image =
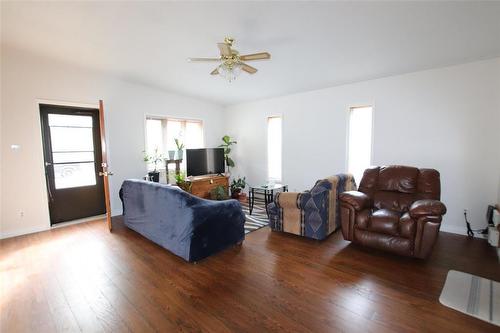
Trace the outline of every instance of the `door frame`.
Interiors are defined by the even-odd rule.
[[[67,196],[80,196],[80,199],[93,201],[90,197],[84,197],[89,190],[88,186],[84,186],[83,188],[77,187],[70,189],[57,189],[55,182],[54,171],[55,165],[53,157],[51,131],[49,121],[50,114],[74,115],[83,115],[91,117],[92,121],[92,137],[94,144],[94,150],[93,154],[94,160],[94,168],[96,175],[96,183],[94,187],[97,195],[96,199],[101,196],[104,198],[104,182],[102,178],[98,176],[101,169],[101,159],[102,157],[99,109],[89,108],[69,107],[50,104],[40,104],[40,116],[42,128],[42,135],[47,189],[49,197],[49,212],[51,225],[78,220],[79,219],[97,216],[96,214],[88,214],[91,212],[80,211],[75,206],[67,212],[66,208],[68,203],[65,204],[63,198]],[[106,209],[105,202],[98,200],[94,203],[101,205],[100,209]],[[73,215],[71,218],[68,216],[64,219],[60,216],[62,209],[63,215]]]
[[[54,228],[61,227],[67,224],[81,223],[86,222],[86,219],[79,220],[75,222],[70,221],[52,225],[50,220],[49,203],[50,199],[46,187],[46,178],[44,162],[45,160],[43,144],[43,132],[41,124],[41,119],[39,115],[40,111],[40,104],[48,104],[58,106],[75,107],[97,109],[99,110],[99,122],[101,131],[101,151],[103,155],[103,162],[105,159],[107,164],[107,154],[108,148],[104,130],[105,128],[102,99],[92,103],[84,102],[75,102],[64,100],[53,99],[35,98],[35,108],[38,120],[40,150],[39,161],[40,172],[43,182],[43,187],[45,191],[46,204],[45,206],[47,209],[46,213],[49,229]],[[106,176],[104,180],[105,186],[109,189],[105,193],[106,219],[107,225],[109,230],[112,230],[109,186],[109,182]]]

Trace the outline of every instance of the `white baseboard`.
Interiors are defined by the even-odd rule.
[[[454,226],[450,226],[444,225],[442,223],[440,230],[440,231],[452,233],[456,234],[463,235],[467,236],[467,230],[465,226],[461,227]],[[477,232],[474,232],[474,237],[477,238],[483,239],[487,239],[488,237],[487,235],[481,234]]]
[[[9,232],[5,232],[0,233],[0,239],[4,239],[14,237],[30,234],[39,232],[44,231],[50,230],[50,226],[45,226],[43,227],[28,228]]]
[[[461,227],[455,226],[450,226],[445,224],[441,224],[440,231],[463,235],[467,235],[467,231],[465,226]]]
[[[107,215],[98,215],[100,216],[95,216],[76,220],[67,222],[59,223],[55,225],[51,226],[38,227],[32,228],[28,228],[5,233],[0,233],[0,239],[4,239],[9,238],[35,233],[68,226],[76,224],[88,222],[94,220],[100,219],[104,219]]]

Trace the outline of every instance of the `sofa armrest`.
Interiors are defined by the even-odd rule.
[[[192,228],[188,234],[184,234],[180,241],[186,241],[190,238],[189,257],[188,261],[198,261],[228,247],[242,242],[245,237],[244,227],[245,217],[239,202],[233,199],[220,201],[201,200],[196,204],[191,206]]]
[[[353,207],[356,211],[360,211],[364,209],[369,208],[373,206],[373,202],[371,198],[366,195],[365,193],[357,191],[346,191],[348,192],[344,192],[339,195],[339,200],[343,203],[347,204]]]
[[[411,206],[409,212],[410,216],[414,219],[417,219],[423,216],[440,216],[446,214],[446,209],[445,205],[441,202],[437,200],[432,200],[427,199],[423,200],[419,200],[414,202]]]

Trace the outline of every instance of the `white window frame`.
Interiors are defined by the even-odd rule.
[[[345,164],[345,168],[346,172],[349,172],[349,148],[350,144],[349,140],[350,136],[350,126],[351,112],[353,109],[371,107],[372,118],[371,121],[371,135],[370,158],[369,160],[370,166],[373,165],[374,157],[375,121],[375,103],[361,103],[359,104],[355,104],[347,106],[346,129],[346,141]],[[361,179],[356,179],[356,185],[359,186]]]

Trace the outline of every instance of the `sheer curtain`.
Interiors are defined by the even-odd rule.
[[[275,181],[280,182],[282,177],[282,121],[281,117],[269,117],[268,120],[267,145],[268,178],[269,181]]]
[[[370,105],[365,107],[354,107],[350,109],[349,122],[348,153],[348,172],[354,175],[354,177],[358,186],[365,169],[371,165],[372,141],[372,115],[373,109]]]

